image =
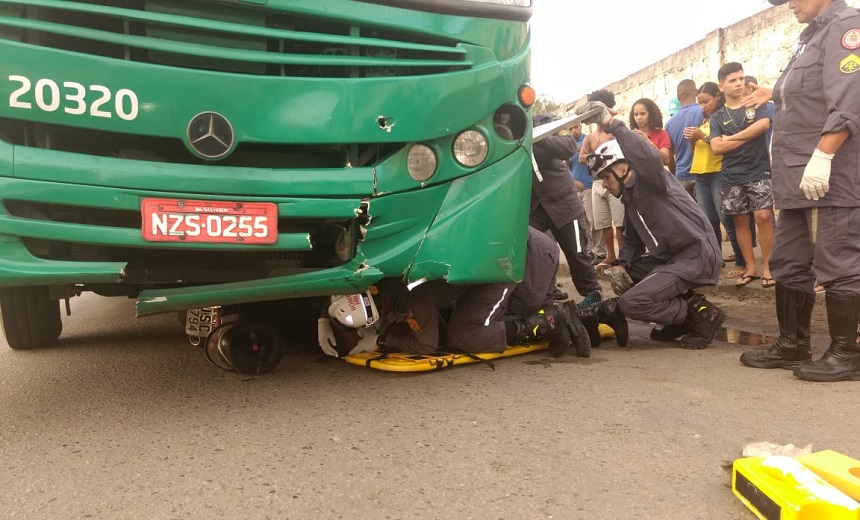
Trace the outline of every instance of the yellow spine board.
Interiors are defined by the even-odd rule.
[[[398,372],[416,372],[431,371],[459,365],[491,360],[539,351],[547,348],[547,342],[526,345],[510,346],[503,352],[473,354],[438,352],[426,355],[416,355],[401,353],[382,354],[378,352],[363,353],[350,355],[343,358],[347,363],[385,371]]]
[[[784,456],[739,458],[733,463],[732,482],[732,492],[761,520],[860,520],[860,504],[831,485],[793,458]]]
[[[598,328],[601,338],[608,339],[615,338],[616,335],[614,330],[606,324],[601,323]]]
[[[824,450],[796,458],[802,464],[813,471],[826,481],[855,500],[860,501],[860,461],[832,450]]]

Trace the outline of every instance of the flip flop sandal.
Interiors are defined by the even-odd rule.
[[[765,288],[771,288],[775,286],[776,284],[775,280],[773,278],[765,277],[763,278],[762,279],[762,287]]]
[[[735,286],[738,287],[742,287],[752,282],[752,281],[760,279],[760,277],[758,276],[750,275],[746,275],[737,280]]]

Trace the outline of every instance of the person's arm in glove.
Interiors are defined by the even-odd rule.
[[[831,132],[823,134],[805,169],[799,186],[809,200],[817,200],[825,195],[829,189],[829,179],[831,171],[831,162],[836,152],[850,135],[848,128],[835,132]]]
[[[632,279],[623,266],[613,266],[610,272],[610,281],[612,289],[617,296],[621,296],[634,286],[634,284]]]
[[[829,189],[829,179],[831,171],[831,164],[834,154],[827,154],[816,148],[809,160],[805,168],[799,187],[804,193],[807,199],[813,200],[817,200],[825,195]]]
[[[349,353],[350,355],[367,352],[373,352],[378,350],[377,342],[379,335],[375,326],[372,325],[358,330],[358,334],[361,338]]]
[[[588,124],[596,124],[602,130],[614,117],[618,112],[609,108],[603,103],[599,101],[589,101],[576,108],[575,112],[578,116],[597,108],[601,108],[602,111],[585,119],[581,122]]]
[[[327,355],[334,357],[341,357],[336,349],[337,342],[331,322],[329,317],[320,317],[318,320],[318,342],[323,352]]]

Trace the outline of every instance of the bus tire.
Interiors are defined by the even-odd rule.
[[[50,345],[56,342],[62,331],[62,325],[59,301],[51,300],[49,296],[49,288],[44,286],[28,287],[0,288],[0,315],[6,340],[10,348],[18,350],[33,349]]]

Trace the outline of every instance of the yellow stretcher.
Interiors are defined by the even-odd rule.
[[[424,372],[485,361],[535,352],[546,349],[546,342],[530,344],[509,346],[504,352],[485,352],[478,354],[467,354],[459,352],[435,352],[431,354],[407,354],[403,352],[397,352],[389,354],[382,354],[378,352],[366,352],[359,354],[353,354],[344,358],[347,363],[390,372]],[[615,332],[610,326],[600,323],[600,335],[603,339],[615,337]]]
[[[416,355],[404,353],[396,353],[384,354],[377,352],[362,353],[350,355],[343,358],[347,363],[385,371],[398,372],[413,372],[432,371],[459,365],[475,363],[539,351],[547,348],[546,342],[542,342],[528,345],[508,346],[504,352],[496,353],[481,353],[475,354],[440,352],[426,355]],[[604,324],[600,324],[601,338],[615,338],[615,333],[611,328]]]
[[[611,339],[616,337],[615,331],[612,328],[605,324],[601,323],[598,329],[600,333],[602,339]]]
[[[426,355],[418,355],[403,353],[382,354],[378,352],[363,353],[350,355],[343,358],[348,363],[385,371],[400,372],[413,372],[432,371],[459,365],[491,360],[539,351],[547,348],[546,342],[517,346],[510,346],[503,352],[474,354],[438,352]]]

